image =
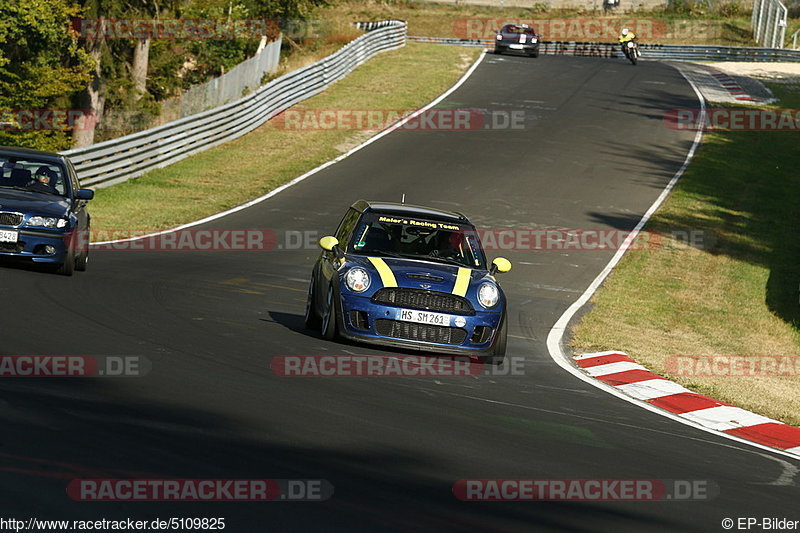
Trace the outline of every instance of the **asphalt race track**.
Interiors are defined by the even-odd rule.
[[[553,363],[544,344],[550,327],[607,263],[614,251],[513,251],[505,254],[515,267],[500,280],[510,298],[509,357],[525,359],[524,375],[459,378],[280,378],[269,369],[272,358],[283,355],[395,353],[352,344],[328,342],[302,327],[307,282],[317,250],[276,251],[93,251],[89,271],[67,278],[21,268],[0,268],[0,296],[3,302],[0,354],[145,356],[153,365],[146,377],[106,379],[5,379],[0,382],[0,500],[5,517],[54,519],[226,517],[226,531],[515,531],[519,530],[624,531],[719,531],[724,517],[797,517],[797,462],[683,425],[628,404],[574,378]],[[269,229],[280,237],[287,231],[332,232],[348,206],[358,198],[407,202],[463,211],[481,228],[632,229],[684,160],[695,134],[665,128],[662,115],[669,109],[698,107],[694,92],[675,69],[652,61],[634,67],[622,61],[574,57],[490,57],[440,106],[525,111],[523,130],[397,131],[258,205],[206,224],[212,229]],[[75,502],[66,495],[68,481],[80,478],[326,478],[336,489],[326,502]],[[719,487],[719,495],[706,501],[608,502],[463,502],[452,496],[453,483],[472,478],[704,480]]]

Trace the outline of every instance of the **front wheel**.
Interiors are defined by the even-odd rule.
[[[72,276],[76,261],[75,256],[73,250],[69,250],[65,256],[63,264],[58,265],[55,271],[58,274],[66,276]]]
[[[329,286],[326,298],[326,303],[321,322],[320,329],[322,336],[328,340],[334,340],[337,335],[337,322],[334,290],[332,285]]]
[[[82,235],[81,244],[81,250],[77,257],[75,261],[75,271],[86,271],[88,263],[89,257],[89,242],[90,234],[88,230]]]
[[[502,320],[502,324],[497,333],[497,337],[495,343],[493,353],[485,359],[486,363],[494,366],[498,366],[502,364],[505,358],[507,345],[507,320],[505,316]]]
[[[629,52],[628,57],[632,64],[635,65],[637,64],[637,54],[635,50],[633,50]]]
[[[316,311],[315,292],[314,287],[315,283],[312,274],[312,279],[309,286],[304,321],[305,327],[312,330],[316,329],[320,327],[320,319]]]

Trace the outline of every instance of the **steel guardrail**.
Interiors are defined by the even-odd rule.
[[[745,47],[706,45],[639,44],[643,59],[698,61],[739,61],[762,62],[793,62],[800,61],[800,50],[777,48]],[[565,41],[541,41],[540,54],[549,55],[570,55],[604,57],[623,57],[619,44],[614,43]],[[408,36],[409,41],[452,45],[494,48],[494,39],[467,39]]]
[[[407,27],[405,21],[381,21],[370,28],[368,32],[352,41],[334,53],[317,62],[277,78],[244,97],[225,105],[153,128],[85,147],[60,152],[69,157],[75,166],[83,187],[98,188],[123,182],[157,168],[162,168],[190,156],[246,134],[289,107],[322,91],[380,52],[405,46]]]

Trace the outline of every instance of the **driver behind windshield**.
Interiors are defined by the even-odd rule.
[[[352,245],[352,250],[359,253],[418,258],[427,258],[447,260],[469,267],[479,266],[480,262],[473,249],[466,241],[463,230],[437,229],[417,225],[385,223],[371,221],[362,225],[357,229]]]
[[[58,177],[57,173],[48,167],[44,166],[38,168],[31,182],[26,186],[31,190],[57,194],[55,187],[56,181]]]

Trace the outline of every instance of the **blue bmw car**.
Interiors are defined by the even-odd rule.
[[[74,270],[87,270],[90,220],[85,204],[95,196],[92,190],[80,188],[77,174],[71,162],[65,157],[59,154],[26,149],[0,146],[0,259],[21,260],[49,266],[61,274],[71,276]]]
[[[320,238],[321,254],[313,268],[304,321],[309,329],[318,329],[327,340],[338,336],[357,341],[441,353],[476,356],[497,365],[503,360],[506,349],[507,325],[506,299],[493,274],[510,270],[511,264],[507,259],[497,258],[488,266],[476,229],[463,214],[404,204],[368,202],[361,200],[352,205],[341,221],[335,235]]]

